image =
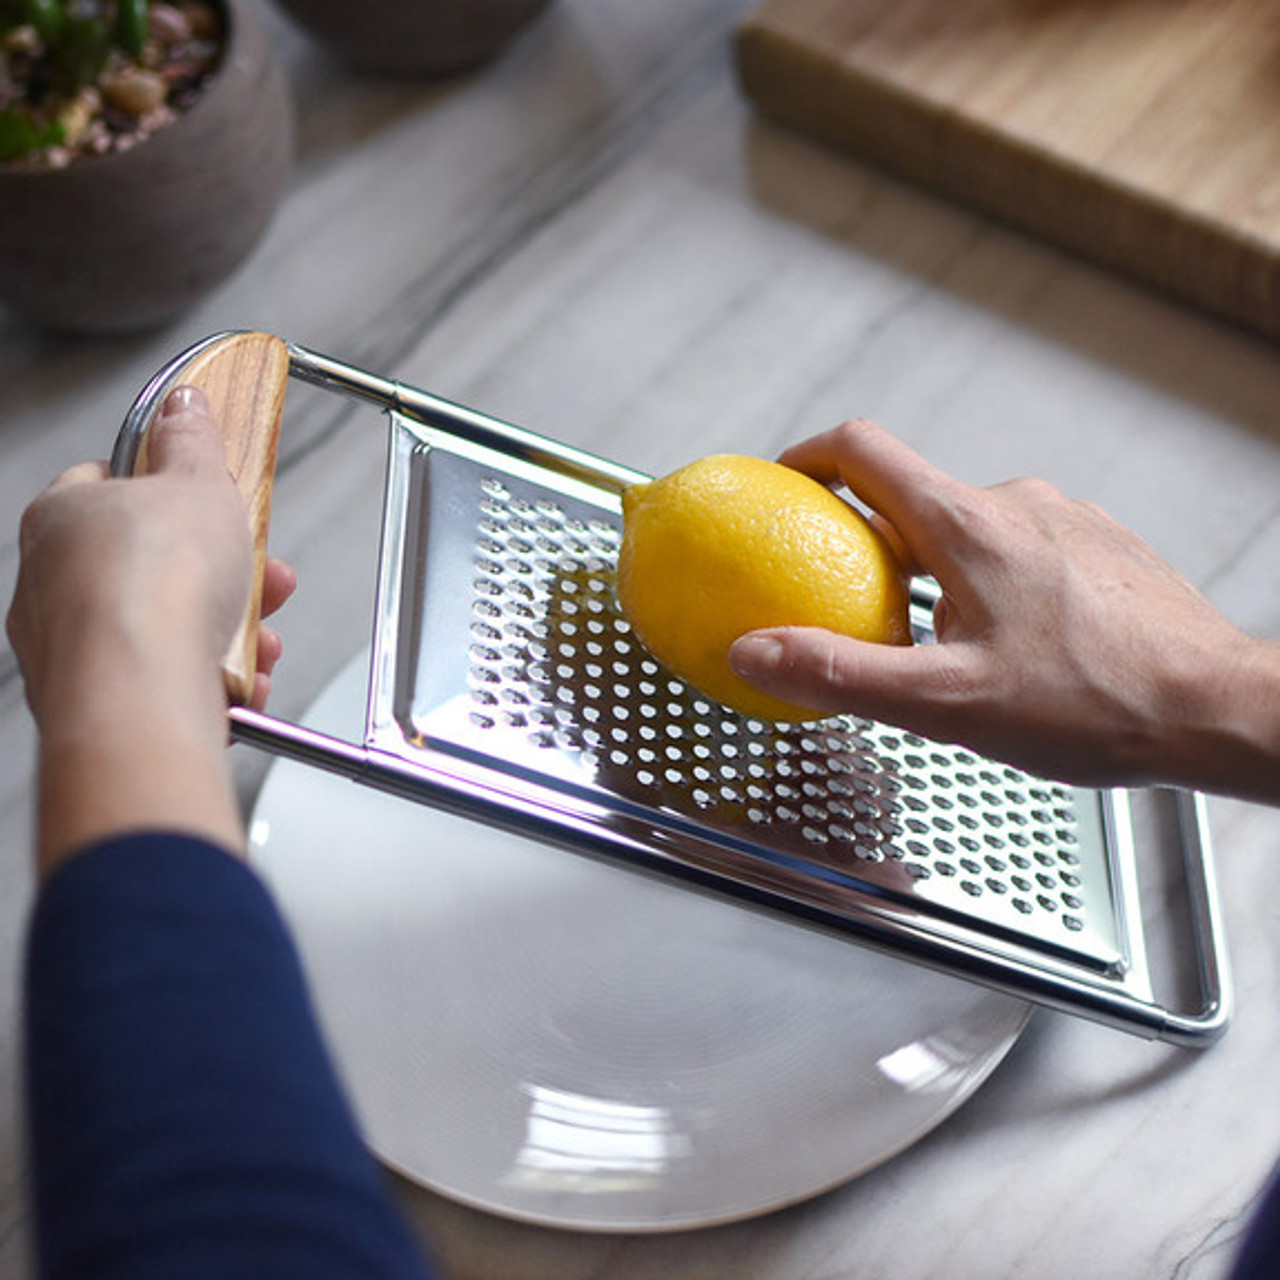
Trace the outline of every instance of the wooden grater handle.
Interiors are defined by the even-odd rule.
[[[194,384],[205,393],[225,440],[228,466],[245,501],[254,542],[253,581],[249,605],[222,665],[229,701],[240,706],[252,697],[257,664],[257,645],[268,530],[277,459],[279,431],[289,373],[289,356],[286,344],[274,335],[258,332],[233,333],[201,347],[188,362],[168,371],[165,389]],[[136,476],[147,471],[147,442],[144,436],[132,471]]]

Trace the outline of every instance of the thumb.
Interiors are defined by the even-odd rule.
[[[153,473],[183,474],[195,477],[225,476],[227,472],[226,448],[206,395],[199,387],[183,384],[168,393],[150,430],[147,446],[149,470]]]
[[[930,736],[942,736],[964,701],[965,671],[958,644],[901,646],[861,641],[820,628],[792,627],[751,632],[737,639],[729,650],[729,663],[735,674],[769,694],[788,702],[830,713],[845,713],[886,722]]]

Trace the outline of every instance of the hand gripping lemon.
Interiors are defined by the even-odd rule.
[[[730,670],[727,653],[734,640],[750,630],[781,626],[818,626],[865,641],[910,644],[906,577],[887,543],[859,512],[819,482],[782,464],[739,455],[717,455],[698,460],[664,477],[628,488],[623,495],[623,536],[617,565],[617,593],[622,612],[643,644],[672,671],[702,693],[745,715],[764,720],[802,722],[827,714],[792,705],[760,692]]]

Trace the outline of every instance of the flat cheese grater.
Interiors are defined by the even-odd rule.
[[[141,470],[147,429],[167,390],[182,382],[202,382],[226,425],[230,458],[264,536],[277,429],[288,377],[375,404],[386,416],[388,443],[380,562],[364,733],[359,743],[336,738],[239,706],[230,711],[236,739],[413,800],[716,892],[1052,1007],[1170,1043],[1202,1047],[1224,1032],[1229,1015],[1229,978],[1204,805],[1199,795],[1174,792],[1185,910],[1196,967],[1198,1008],[1183,1012],[1156,998],[1145,932],[1129,792],[1081,790],[1045,781],[961,749],[851,716],[792,726],[766,725],[730,712],[684,685],[643,650],[618,610],[612,586],[624,488],[647,476],[268,335],[221,333],[185,351],[156,375],[131,407],[115,446],[113,474]],[[934,584],[913,583],[912,620],[918,642],[930,642]]]

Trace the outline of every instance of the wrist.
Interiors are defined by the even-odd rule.
[[[1243,636],[1234,652],[1218,659],[1200,673],[1196,685],[1202,710],[1182,752],[1181,771],[1184,776],[1173,780],[1194,788],[1265,803],[1280,802],[1280,643]]]
[[[66,677],[44,692],[38,714],[41,728],[38,863],[43,876],[80,848],[106,837],[144,829],[178,830],[200,835],[237,850],[243,847],[243,833],[226,758],[226,709],[220,674],[215,665],[183,656],[179,649],[147,655],[127,647],[128,661],[121,661],[119,650],[105,662],[96,655],[111,652],[86,646],[78,662],[53,667]]]

